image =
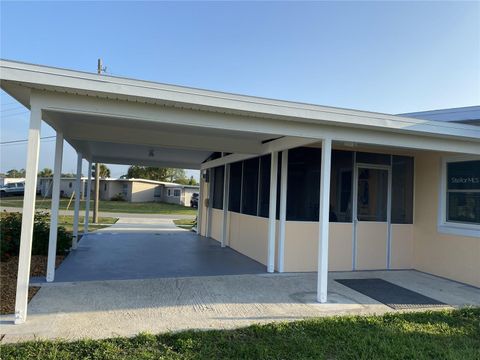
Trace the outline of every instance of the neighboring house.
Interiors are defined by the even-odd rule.
[[[112,179],[100,179],[100,190],[99,195],[101,200],[122,199],[129,202],[152,202],[154,201],[172,203],[186,206],[190,206],[190,201],[192,194],[199,191],[199,186],[184,185],[173,183],[149,180],[145,179]],[[60,193],[62,197],[72,197],[75,186],[75,178],[61,178],[60,185]],[[52,185],[52,178],[39,178],[37,184],[38,193],[43,197],[51,197]],[[81,198],[83,199],[86,193],[88,179],[85,177],[81,177]],[[95,188],[94,180],[92,178],[92,196]]]
[[[0,186],[4,186],[10,183],[25,182],[25,178],[14,178],[4,177],[0,177]]]
[[[434,110],[419,112],[400,114],[401,116],[405,116],[422,119],[429,120],[449,122],[466,124],[480,126],[480,106],[471,106],[467,107],[453,108],[446,109]]]

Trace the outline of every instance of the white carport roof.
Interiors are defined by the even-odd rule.
[[[0,60],[0,72],[1,88],[27,107],[38,106],[42,111],[42,119],[58,131],[63,132],[65,139],[88,159],[97,162],[177,167],[197,169],[214,152],[224,152],[252,156],[313,142],[326,137],[336,141],[480,154],[480,129],[474,126],[425,120],[407,117],[344,109],[210,91],[49,67],[4,60]]]

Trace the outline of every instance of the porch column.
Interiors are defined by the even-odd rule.
[[[83,157],[82,159],[82,155],[79,151],[77,154],[77,168],[75,186],[75,194],[74,211],[73,232],[72,245],[72,249],[77,249],[78,237],[79,218],[79,214],[81,194],[82,193],[81,188],[81,181],[82,163]]]
[[[268,237],[267,260],[267,272],[274,273],[275,254],[276,220],[276,213],[277,191],[278,152],[271,152],[271,162],[270,185],[269,214],[268,229]]]
[[[15,307],[15,324],[20,324],[26,322],[27,313],[28,293],[30,273],[32,243],[34,219],[38,165],[40,141],[41,115],[41,109],[34,105],[32,105],[31,109],[28,138],[25,185],[20,243],[18,271]]]
[[[208,207],[207,209],[208,213],[207,222],[206,237],[211,237],[212,217],[213,194],[214,180],[213,172],[214,172],[213,168],[208,169],[209,174],[208,179],[209,179],[208,186],[209,199],[208,200]]]
[[[47,282],[51,282],[54,280],[55,270],[55,263],[57,246],[58,224],[58,219],[60,196],[60,187],[63,153],[63,133],[57,131],[56,135],[55,156],[54,161],[53,182],[52,193],[51,210],[50,223],[49,240],[47,266],[47,274],[46,278]]]
[[[84,235],[88,234],[89,218],[90,201],[91,195],[91,189],[92,167],[92,163],[90,160],[88,163],[88,171],[87,188],[87,192],[85,208],[84,230]]]
[[[321,303],[327,302],[328,265],[328,252],[329,230],[329,215],[330,193],[331,160],[332,143],[331,139],[323,139],[322,144],[321,171],[320,188],[319,222],[319,234],[318,257],[317,291],[317,301]]]
[[[200,170],[199,187],[199,195],[197,209],[197,234],[201,235],[201,230],[203,218],[203,202],[204,198],[203,189],[204,184],[203,175],[203,170]]]
[[[228,217],[229,195],[229,187],[230,169],[230,165],[226,164],[224,168],[224,174],[223,209],[223,218],[222,237],[221,246],[225,248],[227,241],[228,243]]]
[[[285,238],[286,216],[287,194],[288,165],[288,150],[282,151],[281,172],[280,197],[280,202],[279,219],[280,223],[279,228],[278,260],[278,272],[284,272],[284,248]]]

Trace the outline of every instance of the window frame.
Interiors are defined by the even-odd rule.
[[[472,224],[448,221],[447,218],[447,198],[448,194],[447,183],[447,176],[448,164],[457,162],[474,161],[480,160],[480,156],[470,155],[466,156],[444,157],[442,159],[440,174],[439,200],[437,230],[440,233],[455,235],[474,237],[478,238],[480,233],[480,224]]]

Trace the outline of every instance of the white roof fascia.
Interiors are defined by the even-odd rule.
[[[385,130],[412,132],[432,136],[436,135],[454,137],[480,138],[480,131],[474,126],[417,119],[392,115],[322,106],[225,93],[130,79],[55,68],[4,60],[0,60],[0,79],[22,84],[27,87],[32,87],[47,90],[54,90],[81,94],[108,97],[127,101],[157,103],[163,105],[168,104],[181,107],[236,114],[246,114],[250,116],[269,117],[281,119],[286,118],[293,121],[308,122],[324,122],[343,126],[381,128]]]

